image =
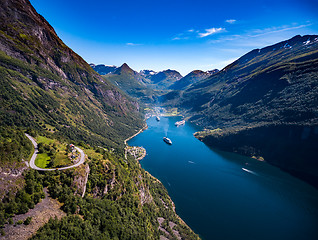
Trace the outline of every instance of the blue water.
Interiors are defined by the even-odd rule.
[[[318,240],[318,190],[269,164],[235,154],[222,152],[211,149],[201,142],[193,137],[193,133],[198,129],[186,121],[185,126],[175,127],[174,123],[181,119],[177,117],[162,118],[159,123],[153,118],[147,119],[148,129],[143,132],[128,142],[132,146],[143,146],[147,151],[147,155],[141,162],[142,167],[162,182],[167,189],[176,206],[176,210],[180,217],[197,233],[204,239],[216,240],[221,239],[229,240],[233,239],[256,240],[295,239]],[[169,145],[162,141],[163,136],[168,136],[174,144]]]

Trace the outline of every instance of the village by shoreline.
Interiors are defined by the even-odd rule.
[[[134,146],[130,146],[127,144],[127,140],[128,141],[135,137],[142,132],[148,128],[147,124],[145,123],[144,127],[142,128],[136,133],[128,138],[124,140],[125,148],[125,159],[127,159],[127,153],[128,153],[133,156],[134,156],[136,161],[139,161],[143,159],[146,155],[146,149],[142,147]]]

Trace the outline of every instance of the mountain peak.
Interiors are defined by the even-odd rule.
[[[129,68],[130,70],[130,68],[127,63],[123,63],[121,67],[122,68]]]
[[[127,63],[125,63],[123,64],[113,72],[113,74],[117,74],[120,75],[124,73],[125,74],[135,74],[136,72],[132,69],[129,67]]]

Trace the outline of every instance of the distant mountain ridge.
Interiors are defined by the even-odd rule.
[[[123,65],[119,67],[113,66],[108,66],[101,64],[100,65],[90,64],[93,69],[97,72],[102,75],[111,74],[115,74],[120,75],[122,71],[126,72],[126,73],[130,72],[130,74],[134,74],[138,79],[142,79],[142,81],[150,84],[154,84],[160,86],[169,86],[173,84],[175,81],[181,80],[182,76],[178,71],[169,69],[158,72],[151,70],[142,70],[138,72],[130,68],[127,63],[124,63]]]
[[[153,84],[162,85],[160,86],[168,87],[174,83],[182,78],[182,76],[178,71],[169,69],[167,70],[161,71],[153,75],[150,75],[150,80],[151,80]]]
[[[150,70],[143,70],[138,72],[129,67],[127,63],[124,63],[122,66],[118,67],[113,66],[109,67],[104,65],[99,65],[91,64],[91,67],[97,72],[103,75],[105,79],[107,79],[120,88],[125,92],[130,95],[139,99],[145,102],[157,102],[158,96],[162,94],[162,91],[166,91],[169,86],[182,77],[180,73],[174,70],[170,70],[170,69],[159,72],[157,72]]]
[[[117,67],[113,65],[114,66],[109,66],[102,64],[97,65],[93,64],[90,64],[91,67],[97,72],[101,75],[105,75],[111,73],[115,71]]]
[[[126,93],[131,96],[139,99],[143,102],[152,102],[156,101],[157,95],[156,91],[152,88],[148,86],[147,82],[148,80],[141,75],[141,74],[129,67],[127,63],[125,63],[118,67],[115,66],[111,68],[105,67],[105,65],[97,65],[91,64],[92,68],[99,73],[102,74],[104,79],[111,82],[116,86]],[[108,72],[105,74],[102,73]]]
[[[207,78],[212,75],[218,72],[220,70],[215,69],[214,70],[206,71],[206,72],[199,70],[195,70],[191,72],[184,77],[177,81],[169,87],[170,89],[177,90],[183,90],[190,86],[192,84],[200,81]]]
[[[154,101],[159,96],[170,90],[184,90],[192,84],[210,76],[220,71],[216,69],[207,71],[195,70],[190,73],[184,77],[177,71],[169,69],[158,72],[151,70],[142,70],[138,72],[129,67],[127,63],[125,63],[119,67],[100,64],[99,65],[91,64],[90,65],[95,71],[102,75],[103,75],[116,85],[120,87],[124,91],[133,96],[139,98],[141,97],[143,100],[148,101],[151,99]],[[147,100],[147,93],[152,95],[149,95]],[[123,75],[122,78],[118,76]]]

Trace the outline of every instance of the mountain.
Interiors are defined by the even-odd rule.
[[[169,87],[169,89],[176,90],[183,90],[190,86],[192,84],[202,80],[218,72],[217,68],[213,70],[205,72],[200,70],[195,70],[191,72],[184,77],[177,81]]]
[[[140,70],[140,75],[144,77],[145,78],[149,79],[154,75],[158,73],[152,70],[142,70],[141,72]]]
[[[121,145],[123,139],[142,126],[142,121],[137,103],[129,98],[110,83],[97,74],[83,59],[66,46],[56,34],[54,30],[42,16],[38,15],[28,1],[8,1],[3,2],[0,7],[1,12],[0,17],[1,22],[0,31],[0,59],[1,89],[0,123],[8,126],[13,125],[34,128],[41,132],[47,132],[47,128],[54,129],[54,134],[78,141],[82,140],[90,144]]]
[[[237,152],[251,156],[261,156],[267,161],[280,167],[285,170],[306,180],[317,186],[318,178],[318,163],[315,159],[317,155],[318,123],[318,36],[314,35],[296,36],[288,40],[260,49],[256,49],[246,54],[216,74],[194,84],[182,93],[172,92],[166,100],[166,104],[173,103],[184,111],[190,120],[206,128],[208,130],[197,133],[197,137],[209,145],[223,149]]]
[[[97,65],[91,64],[93,69],[100,74],[104,75],[104,78],[108,80],[121,89],[127,94],[140,100],[145,103],[152,103],[156,102],[159,96],[169,91],[168,87],[174,83],[182,78],[181,74],[177,71],[168,69],[160,72],[156,72],[152,70],[143,70],[138,72],[129,67],[127,63],[125,63],[121,66],[116,68],[114,67],[110,68],[110,67],[105,68],[104,65]]]
[[[177,81],[181,79],[182,75],[177,71],[168,69],[160,72],[156,72],[152,70],[143,70],[138,72],[130,68],[125,62],[121,67],[110,66],[90,64],[93,69],[98,73],[105,76],[109,80],[131,96],[139,98],[143,101],[149,102],[154,102],[158,96],[168,91],[168,88]]]
[[[149,80],[150,79],[152,84],[153,84],[159,89],[167,89],[173,84],[182,78],[182,75],[177,71],[168,69],[149,76]]]
[[[96,65],[94,64],[90,64],[90,65],[95,71],[101,75],[105,75],[113,72],[117,69],[117,67],[113,65],[112,66],[108,66],[103,64]]]
[[[0,144],[0,234],[9,239],[23,238],[42,239],[166,239],[200,239],[175,213],[173,203],[162,183],[142,169],[138,161],[130,154],[125,155],[124,139],[136,133],[144,124],[138,103],[129,97],[110,82],[98,74],[78,55],[65,45],[45,19],[37,13],[28,0],[2,0],[0,7]],[[37,171],[29,168],[25,161],[29,159],[34,150],[33,146],[25,135],[25,130],[39,141],[38,149],[46,156],[52,159],[59,154],[62,159],[68,160],[68,147],[71,142],[82,148],[87,157],[84,164],[70,169],[57,171]],[[127,76],[135,74],[127,65],[123,65],[114,75]],[[19,227],[15,228],[11,222],[19,226],[23,221],[23,233]],[[19,215],[19,222],[13,215]],[[36,214],[41,218],[31,218]]]
[[[116,86],[117,86],[122,90],[131,96],[139,99],[144,102],[153,102],[156,100],[157,94],[151,87],[146,84],[147,80],[144,78],[137,72],[132,69],[125,63],[123,65],[115,69],[113,72],[103,76],[105,79],[111,82]]]

